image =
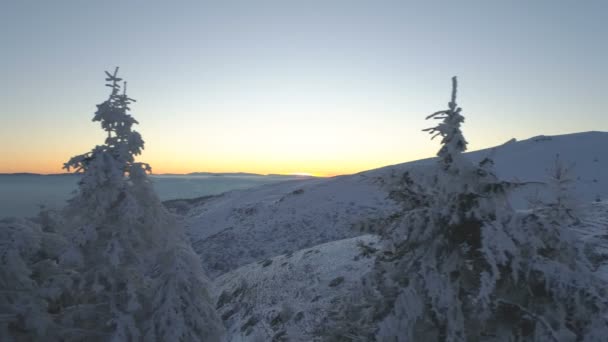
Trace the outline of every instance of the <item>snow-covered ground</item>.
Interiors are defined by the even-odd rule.
[[[327,243],[252,263],[215,278],[214,284],[217,307],[227,329],[229,341],[314,341],[319,339],[319,330],[332,308],[333,303],[360,285],[361,276],[370,270],[373,265],[373,258],[363,256],[359,243],[363,242],[372,246],[378,241],[375,235],[363,235],[358,237],[340,240]],[[594,266],[598,275],[608,282],[608,202],[587,204],[579,210],[584,220],[574,229],[593,249],[590,254]]]
[[[399,183],[407,170],[415,181],[424,186],[435,167],[434,159],[426,159],[339,177],[290,181],[198,199],[171,203],[169,208],[182,214],[197,253],[201,256],[208,275],[214,282],[218,308],[227,328],[230,341],[311,341],[332,300],[357,285],[359,279],[371,266],[372,259],[359,257],[358,240],[375,241],[375,237],[367,234],[367,228],[403,209],[391,198],[390,193]],[[557,153],[566,166],[573,165],[574,191],[580,203],[581,224],[575,229],[592,249],[592,258],[599,275],[608,280],[608,151],[608,133],[589,132],[551,137],[541,136],[518,142],[512,141],[497,147],[468,153],[468,157],[475,162],[487,157],[493,158],[497,175],[504,180],[527,182],[542,182],[547,181]],[[514,206],[524,209],[529,198],[547,196],[547,187],[536,184],[513,197]]]
[[[211,278],[250,263],[321,244],[364,234],[366,226],[389,216],[400,208],[389,196],[389,192],[396,186],[404,172],[409,170],[415,180],[424,183],[429,170],[435,167],[434,158],[417,161],[389,166],[352,175],[320,179],[297,180],[267,185],[247,190],[236,190],[216,196],[172,204],[182,213],[195,249],[201,256]],[[504,180],[527,182],[542,182],[547,180],[557,153],[566,165],[573,164],[575,183],[574,190],[581,203],[593,202],[597,197],[604,199],[608,198],[608,142],[608,132],[588,132],[550,137],[541,136],[517,142],[512,141],[494,148],[467,153],[468,157],[475,161],[479,161],[488,156],[494,158],[497,175]],[[514,196],[514,204],[520,208],[525,208],[527,199],[546,192],[544,185],[531,186]]]
[[[346,294],[359,284],[360,276],[372,268],[373,258],[362,256],[358,243],[374,244],[378,239],[370,234],[359,237],[334,241],[310,248],[249,264],[219,277],[215,282],[218,300],[217,306],[226,326],[231,341],[312,341],[322,323],[327,316],[333,301]]]
[[[608,132],[598,132],[594,131],[555,136],[538,136],[520,141],[511,140],[499,146],[471,152],[465,154],[471,161],[478,162],[489,156],[494,162],[497,176],[503,180],[525,182],[546,182],[553,167],[558,154],[564,166],[572,168],[572,175],[575,182],[574,187],[575,195],[580,202],[590,202],[598,199],[608,199],[608,143]],[[399,174],[409,169],[423,169],[427,167],[434,167],[435,158],[431,158],[412,162],[389,166],[374,170],[364,172],[363,174],[387,181],[391,174]],[[530,185],[515,195],[512,204],[519,208],[526,208],[529,197],[541,196],[547,190],[541,185]]]
[[[592,262],[596,268],[597,274],[608,282],[608,201],[602,202],[589,204],[582,208],[582,224],[574,228],[574,229],[588,245],[591,251],[590,256]]]
[[[217,197],[210,198],[202,204],[191,209],[186,223],[192,239],[195,251],[200,254],[206,265],[208,275],[213,277],[246,264],[310,247],[323,243],[360,235],[359,231],[352,228],[373,217],[383,217],[398,209],[396,205],[386,196],[386,192],[363,175],[336,177],[335,178],[285,182],[243,191],[233,191]]]

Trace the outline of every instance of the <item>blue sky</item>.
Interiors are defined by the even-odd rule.
[[[324,175],[348,173],[434,155],[439,145],[420,131],[433,123],[424,121],[426,115],[447,106],[451,76],[458,75],[460,83],[459,101],[467,120],[463,129],[472,149],[496,145],[514,137],[519,139],[541,134],[557,134],[590,130],[607,130],[608,117],[602,101],[608,90],[608,1],[253,1],[3,1],[0,5],[0,41],[2,45],[0,99],[0,172],[59,172],[63,161],[103,141],[103,132],[90,120],[96,107],[109,93],[103,85],[103,72],[119,64],[122,74],[129,82],[130,95],[139,101],[132,108],[147,146],[141,159],[150,162],[157,172],[240,171],[267,173],[310,173]]]

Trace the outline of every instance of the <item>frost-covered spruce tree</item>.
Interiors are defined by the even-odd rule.
[[[573,173],[574,165],[565,165],[559,154],[557,154],[552,167],[549,171],[549,176],[548,185],[551,198],[546,205],[546,210],[549,217],[556,222],[563,223],[577,221],[577,201],[574,193],[575,181]]]
[[[73,158],[64,165],[67,170],[74,169],[82,174],[77,194],[65,210],[68,235],[72,244],[61,257],[61,264],[78,272],[74,284],[62,307],[61,322],[66,328],[62,338],[69,340],[82,340],[86,338],[119,341],[155,340],[208,341],[220,341],[223,331],[221,322],[215,313],[207,290],[208,286],[201,272],[202,268],[182,230],[164,208],[151,186],[147,173],[151,170],[148,164],[135,162],[134,157],[140,154],[144,147],[142,137],[131,128],[138,122],[127,112],[133,100],[126,95],[126,82],[122,92],[117,67],[113,74],[106,72],[111,92],[108,100],[99,105],[93,119],[100,122],[107,135],[104,144],[97,146],[90,152]]]
[[[32,262],[41,247],[42,233],[38,227],[25,220],[5,219],[0,222],[0,340],[6,341],[42,339],[46,334],[47,329],[51,324],[52,320],[47,311],[47,301],[41,296],[40,289],[33,276]]]
[[[482,333],[482,326],[466,324],[473,321],[480,321],[492,315],[488,295],[492,290],[493,285],[500,277],[499,264],[508,262],[508,253],[515,254],[515,246],[502,227],[510,218],[508,204],[504,195],[505,185],[499,183],[489,168],[474,165],[462,156],[467,144],[460,129],[464,119],[456,102],[457,80],[452,78],[452,95],[447,110],[437,112],[427,117],[442,120],[437,126],[424,130],[442,138],[442,145],[438,153],[440,166],[433,185],[435,191],[428,207],[411,212],[404,220],[385,233],[387,257],[378,265],[393,276],[379,279],[379,286],[394,295],[391,311],[379,324],[378,337],[382,340],[399,337],[403,340],[465,340]],[[398,236],[406,236],[405,241]]]
[[[448,109],[436,112],[428,116],[427,119],[434,119],[443,120],[437,126],[423,130],[431,134],[435,134],[432,139],[438,136],[442,136],[441,147],[437,155],[440,157],[440,161],[444,169],[450,171],[457,173],[462,161],[460,154],[466,150],[468,144],[464,137],[460,127],[464,121],[464,117],[461,113],[462,109],[458,107],[456,102],[457,88],[457,80],[455,76],[452,79],[452,89],[451,100],[448,104]]]
[[[60,328],[55,322],[56,312],[54,303],[58,302],[64,291],[70,285],[71,277],[69,270],[62,269],[57,262],[59,254],[65,247],[66,242],[63,237],[50,229],[46,219],[48,213],[44,211],[36,221],[28,219],[8,219],[0,220],[0,341],[21,341],[56,340],[58,336],[54,333]]]
[[[383,243],[373,271],[365,277],[363,289],[344,309],[331,340],[424,341],[600,341],[607,335],[605,285],[595,278],[587,266],[576,239],[534,214],[518,214],[509,207],[507,193],[514,184],[499,181],[493,172],[489,159],[475,166],[461,154],[467,146],[459,126],[465,121],[456,102],[457,83],[455,77],[449,109],[429,116],[443,120],[436,126],[427,130],[442,137],[438,171],[427,197],[428,204],[408,212],[379,230]]]

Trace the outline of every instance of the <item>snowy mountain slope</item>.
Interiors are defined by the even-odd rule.
[[[436,169],[434,158],[411,162],[389,166],[352,175],[321,179],[294,180],[241,191],[234,191],[188,204],[182,203],[181,212],[187,213],[184,218],[196,250],[201,256],[207,269],[207,274],[212,278],[246,264],[327,242],[362,235],[361,229],[393,214],[400,207],[388,195],[398,186],[404,172],[409,171],[415,181],[423,185],[431,179]],[[575,191],[582,202],[591,202],[597,198],[608,199],[608,132],[588,132],[550,137],[541,136],[517,142],[513,141],[493,148],[465,154],[474,161],[479,161],[488,156],[493,158],[498,176],[506,180],[531,181],[546,181],[558,153],[565,164],[574,163]],[[526,198],[535,196],[537,191],[541,194],[548,190],[543,186],[532,186],[515,196],[514,201],[518,208],[526,207]]]
[[[362,257],[356,241],[378,241],[373,235],[364,235],[367,227],[375,225],[401,209],[389,194],[401,184],[403,173],[407,171],[416,182],[423,185],[431,181],[437,168],[433,158],[372,170],[349,176],[291,181],[179,203],[196,249],[201,256],[214,283],[217,306],[227,328],[229,341],[312,341],[320,324],[326,317],[333,301],[357,287],[361,276],[372,266],[372,259]],[[599,276],[608,280],[608,201],[593,202],[597,197],[608,198],[608,154],[604,148],[608,143],[608,133],[590,132],[562,136],[533,138],[467,154],[474,162],[490,156],[494,159],[497,174],[504,180],[533,181],[546,181],[557,153],[566,164],[574,163],[575,190],[581,202],[580,212],[581,224],[574,229],[588,245],[592,261]],[[538,186],[531,191],[547,191],[546,187]],[[520,195],[519,201],[531,194]]]
[[[193,208],[187,221],[195,250],[205,262],[208,276],[212,277],[252,262],[328,242],[362,234],[352,229],[358,223],[371,217],[383,217],[396,210],[396,206],[387,198],[384,190],[368,182],[365,176],[347,176],[324,179],[317,179],[287,182],[243,191],[235,191],[208,201],[199,207]]]
[[[599,132],[595,131],[554,136],[539,136],[520,141],[512,140],[496,147],[465,153],[468,158],[476,163],[488,157],[493,159],[497,176],[503,180],[527,182],[546,182],[554,164],[556,155],[559,155],[564,165],[572,167],[572,174],[575,179],[575,191],[578,198],[581,202],[587,202],[608,198],[608,132]],[[369,176],[387,179],[389,173],[402,172],[407,169],[423,169],[434,165],[435,158],[422,160],[389,166],[374,170],[363,172]],[[515,198],[515,206],[520,207],[525,207],[525,197],[532,195],[537,191],[541,192],[546,191],[542,186],[531,186],[526,191]]]
[[[327,315],[334,299],[345,294],[359,284],[360,276],[370,270],[374,258],[363,257],[357,243],[374,244],[378,239],[371,235],[335,241],[292,253],[278,256],[244,266],[217,278],[215,284],[217,295],[217,306],[227,328],[229,341],[312,341],[316,330]]]
[[[608,201],[602,202],[589,204],[582,208],[582,224],[574,228],[574,230],[589,247],[590,251],[590,258],[599,276],[608,282]]]
[[[281,255],[244,266],[216,278],[214,283],[217,307],[227,329],[227,341],[315,341],[318,337],[318,330],[332,308],[332,304],[361,285],[360,279],[373,265],[373,258],[362,256],[363,250],[357,246],[360,241],[372,246],[379,243],[376,235],[363,235],[358,237],[331,242],[285,255]],[[579,211],[581,220],[580,224],[572,229],[588,244],[592,263],[598,275],[608,282],[608,201],[582,205]]]

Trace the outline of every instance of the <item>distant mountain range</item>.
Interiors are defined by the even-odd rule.
[[[193,173],[189,173],[186,175],[193,176],[287,176],[289,175],[284,175],[270,174],[266,175],[254,173],[238,172],[219,173],[207,172],[191,172]]]
[[[214,173],[214,172],[191,172],[193,173],[181,174],[167,173],[157,174],[153,174],[153,176],[236,176],[243,177],[247,176],[266,177],[270,176],[275,177],[313,177],[315,176],[299,175],[275,174],[261,174],[241,172]],[[71,173],[42,174],[36,173],[23,172],[21,173],[0,173],[0,176],[71,176],[77,174]]]
[[[0,173],[0,176],[69,176],[76,175],[73,173],[67,173],[47,174],[43,174],[33,173],[24,172],[20,173]]]
[[[193,173],[181,174],[166,173],[160,174],[152,174],[158,176],[229,176],[246,177],[250,176],[259,177],[270,177],[268,176],[277,177],[314,177],[312,176],[300,175],[278,174],[262,174],[242,172],[225,172],[221,173],[205,172],[191,172]]]

